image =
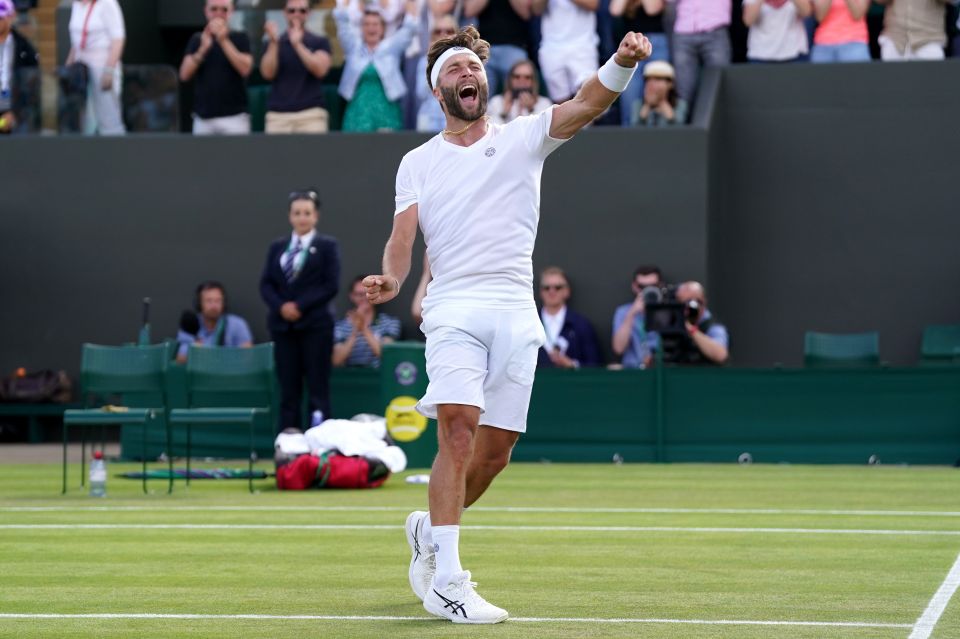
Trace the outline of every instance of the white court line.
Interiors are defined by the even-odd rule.
[[[631,526],[523,526],[471,525],[462,527],[467,530],[524,532],[530,531],[543,532],[683,532],[706,533],[746,533],[844,535],[960,536],[960,530],[906,530],[872,529],[773,528],[721,527]],[[397,525],[325,524],[100,524],[0,524],[0,530],[121,530],[125,529],[146,530],[164,530],[168,529],[189,530],[395,530],[404,528]]]
[[[273,615],[251,614],[222,615],[208,614],[166,614],[112,613],[95,614],[11,613],[0,613],[0,619],[170,619],[193,620],[282,620],[344,621],[441,621],[438,617],[416,616],[306,615]],[[582,618],[514,617],[509,621],[524,623],[596,623],[619,624],[677,624],[710,625],[779,626],[838,627],[867,628],[910,628],[912,624],[854,622],[751,620],[662,619],[658,618]]]
[[[949,602],[960,585],[960,557],[959,555],[945,579],[914,626],[913,630],[908,639],[925,639],[929,638]]]
[[[748,509],[726,508],[595,508],[551,507],[492,507],[472,506],[469,512],[538,513],[575,513],[646,514],[750,514],[773,515],[864,516],[913,517],[929,516],[936,517],[960,517],[960,511],[928,511],[813,509]],[[0,507],[0,512],[172,512],[181,511],[266,512],[409,512],[418,506],[304,506],[35,506],[22,506]]]

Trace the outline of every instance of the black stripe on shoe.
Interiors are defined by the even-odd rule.
[[[442,595],[435,589],[432,590],[439,598],[445,602],[444,608],[449,610],[455,615],[462,615],[466,620],[467,616],[465,610],[464,603],[454,600],[448,599]]]

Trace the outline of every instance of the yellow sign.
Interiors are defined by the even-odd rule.
[[[410,396],[398,396],[391,401],[386,410],[386,423],[388,432],[393,439],[399,442],[410,442],[418,439],[427,427],[427,418],[414,410],[418,400]]]

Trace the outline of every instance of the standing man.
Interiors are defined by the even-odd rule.
[[[187,82],[196,77],[194,89],[193,130],[194,135],[227,134],[245,134],[250,132],[250,119],[247,110],[246,78],[250,75],[253,65],[249,38],[245,33],[229,31],[229,19],[233,12],[233,0],[206,0],[205,15],[208,22],[203,31],[194,34],[189,41],[180,69],[180,82]]]
[[[277,25],[272,22],[266,22],[264,30],[269,42],[261,61],[260,72],[264,79],[272,82],[265,127],[266,133],[326,133],[329,128],[329,115],[325,107],[323,80],[331,67],[330,44],[327,38],[306,31],[305,25],[309,9],[308,0],[287,0],[285,10],[287,25],[286,33],[279,37]]]
[[[422,307],[429,387],[416,408],[424,415],[438,420],[438,455],[434,461],[429,488],[430,512],[413,512],[407,519],[406,534],[413,553],[409,573],[410,584],[428,612],[458,623],[498,623],[508,618],[508,612],[485,601],[474,589],[470,573],[462,569],[458,552],[460,518],[463,509],[476,501],[508,462],[513,447],[525,427],[538,350],[545,340],[533,297],[532,256],[539,215],[541,169],[547,156],[608,108],[630,81],[638,62],[652,53],[644,36],[628,32],[614,55],[571,100],[533,116],[519,118],[503,126],[486,121],[488,86],[483,64],[490,47],[471,26],[435,43],[429,49],[427,70],[433,92],[446,113],[446,129],[404,157],[398,169],[393,230],[384,252],[382,273],[364,278],[369,300],[376,305],[393,299],[410,270],[412,251],[418,225],[422,228],[433,278]]]
[[[16,9],[12,0],[0,0],[0,134],[8,134],[18,131],[29,132],[34,126],[34,122],[27,121],[27,116],[38,111],[39,101],[39,56],[31,43],[13,27],[16,17]]]

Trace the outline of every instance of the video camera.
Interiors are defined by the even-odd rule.
[[[703,309],[700,303],[696,300],[691,300],[685,303],[679,302],[676,298],[676,286],[666,286],[662,288],[655,286],[648,286],[641,291],[644,303],[644,311],[645,331],[650,332],[656,332],[663,337],[684,336],[688,333],[684,322],[689,322],[696,326],[700,321]]]

